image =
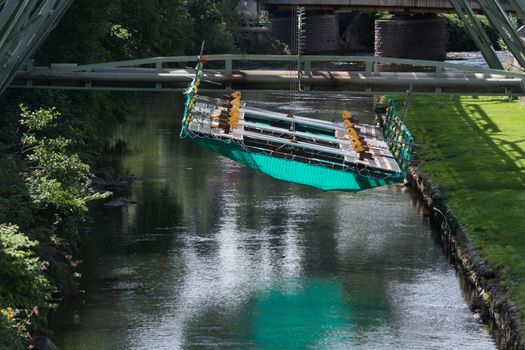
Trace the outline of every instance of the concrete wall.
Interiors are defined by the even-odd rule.
[[[337,15],[308,15],[306,18],[306,53],[334,52],[339,50],[339,23]],[[292,26],[290,17],[284,17],[280,18],[274,18],[270,19],[272,26],[272,32],[278,40],[285,43],[290,47],[291,41],[291,34]]]
[[[444,19],[439,17],[421,18],[416,18],[409,17],[405,18],[396,18],[389,20],[377,20],[375,23],[375,56],[431,60],[444,60],[446,56],[445,25]]]

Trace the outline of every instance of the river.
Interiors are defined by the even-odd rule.
[[[178,139],[182,101],[179,94],[153,94],[139,96],[140,114],[114,131],[113,151],[107,153],[105,161],[124,173],[137,175],[128,197],[138,203],[122,208],[93,210],[93,222],[86,235],[83,246],[82,285],[86,292],[84,302],[71,302],[63,306],[54,319],[55,334],[50,337],[62,350],[171,349],[496,349],[494,341],[469,310],[463,298],[458,278],[424,220],[410,191],[402,186],[388,186],[358,193],[326,192],[275,180],[212,153],[187,140]],[[337,116],[346,108],[363,121],[370,121],[373,101],[366,97],[306,97],[293,108],[299,114],[318,117]],[[242,97],[252,105],[269,109],[287,111],[289,101],[287,96],[254,94]]]

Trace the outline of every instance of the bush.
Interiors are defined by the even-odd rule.
[[[51,284],[44,274],[47,264],[38,258],[33,249],[38,243],[30,240],[27,236],[20,231],[18,226],[9,224],[0,224],[0,281],[4,282],[0,286],[0,346],[15,346],[21,349],[29,339],[27,332],[40,323],[36,320],[40,314],[40,308],[46,309],[50,306],[49,302],[53,289]]]
[[[462,21],[457,14],[443,14],[439,16],[445,17],[447,51],[479,51],[469,32]],[[486,17],[481,15],[475,15],[481,23],[483,28],[488,35],[496,50],[502,49],[498,43],[498,34],[490,25]]]

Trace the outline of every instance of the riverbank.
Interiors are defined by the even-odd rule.
[[[482,98],[460,97],[415,97],[412,101],[407,123],[418,143],[417,152],[420,192],[426,193],[431,205],[446,215],[451,228],[444,222],[445,231],[452,231],[450,241],[446,245],[459,252],[459,265],[463,266],[484,302],[488,306],[493,330],[498,341],[505,343],[511,348],[523,348],[525,329],[525,262],[522,255],[525,250],[525,219],[523,212],[525,197],[525,105],[507,99],[488,97]],[[514,329],[514,334],[500,334],[509,332],[500,330],[502,325]],[[455,224],[453,218],[457,218],[459,222]],[[521,316],[510,316],[517,312]],[[442,214],[434,213],[437,218]]]

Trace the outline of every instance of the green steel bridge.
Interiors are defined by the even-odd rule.
[[[525,77],[523,73],[506,71],[496,55],[487,35],[474,15],[472,0],[449,0],[468,28],[491,69],[476,68],[439,62],[373,57],[331,56],[298,56],[210,55],[203,89],[209,91],[240,89],[247,90],[288,91],[291,84],[298,81],[300,75],[305,91],[325,93],[331,91],[365,94],[395,93],[411,88],[414,93],[425,94],[497,95],[518,96],[525,95]],[[56,64],[49,67],[34,67],[29,59],[57,24],[73,0],[0,0],[0,95],[8,88],[96,89],[101,90],[158,90],[181,91],[193,76],[192,68],[197,57],[166,57],[88,65]],[[477,0],[478,5],[498,32],[521,67],[525,69],[525,42],[520,38],[498,0]],[[506,0],[506,4],[514,9],[514,13],[525,22],[525,5],[523,0]],[[289,70],[291,63],[300,60],[301,72]],[[255,69],[261,63],[271,64],[271,68]]]
[[[411,90],[413,94],[486,95],[525,96],[525,73],[465,66],[458,64],[430,61],[388,58],[372,56],[317,56],[271,55],[208,55],[205,73],[200,88],[201,92],[241,90],[246,91],[289,92],[291,87],[299,81],[298,72],[289,69],[291,64],[300,60],[301,65],[300,79],[305,92],[314,93],[343,92],[355,94],[389,94]],[[197,56],[181,56],[177,57],[164,57],[86,65],[66,64],[54,64],[48,67],[35,67],[27,64],[15,77],[10,86],[14,88],[37,88],[86,90],[183,91],[194,76],[193,66],[197,61]]]

